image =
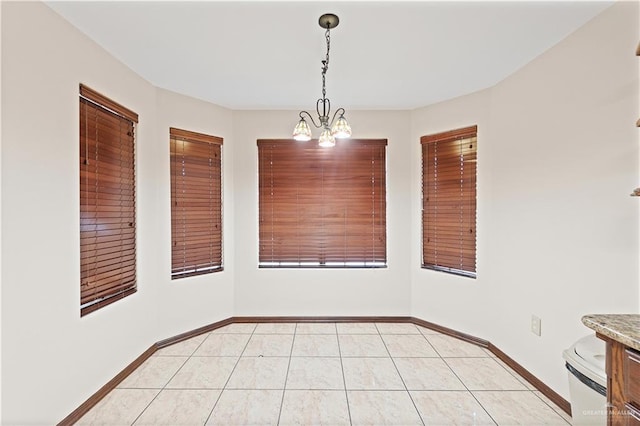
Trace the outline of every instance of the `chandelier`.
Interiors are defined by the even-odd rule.
[[[326,56],[322,63],[322,98],[318,99],[316,105],[316,110],[318,115],[319,125],[308,112],[303,110],[299,113],[300,119],[293,132],[293,138],[298,141],[309,141],[312,135],[310,127],[305,119],[304,115],[308,116],[312,124],[317,128],[322,129],[319,139],[319,145],[322,147],[334,147],[336,138],[347,138],[351,136],[351,128],[344,116],[345,110],[342,108],[337,109],[329,121],[331,107],[330,102],[326,95],[325,79],[329,64],[330,40],[330,30],[339,24],[339,18],[334,14],[324,14],[319,19],[319,25],[327,30],[325,31],[326,45]]]

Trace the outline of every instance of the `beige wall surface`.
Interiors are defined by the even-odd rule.
[[[412,171],[412,230],[411,234],[412,306],[412,315],[433,322],[483,338],[488,326],[487,316],[492,314],[494,306],[484,306],[478,302],[485,299],[492,300],[484,283],[489,282],[485,274],[485,265],[487,261],[487,242],[491,241],[493,231],[488,229],[484,224],[491,215],[488,211],[492,203],[491,188],[485,176],[492,168],[492,158],[486,155],[487,141],[491,140],[490,109],[491,90],[488,89],[432,106],[412,111],[411,165]],[[420,269],[422,253],[421,248],[421,210],[422,206],[421,191],[421,151],[420,136],[466,127],[471,125],[478,125],[477,166],[477,263],[478,278],[474,279],[441,272]]]
[[[235,240],[236,260],[235,315],[408,315],[410,311],[409,241],[410,235],[410,204],[411,186],[409,165],[409,114],[404,111],[349,111],[347,116],[357,138],[388,138],[387,155],[387,249],[388,267],[383,269],[258,269],[258,218],[257,139],[289,138],[298,118],[298,111],[234,111],[234,128],[235,154],[234,176],[236,223]]]
[[[54,424],[66,416],[156,341],[233,315],[233,249],[226,245],[224,272],[174,281],[170,281],[169,125],[225,137],[223,152],[225,215],[224,231],[226,242],[233,238],[233,224],[231,112],[216,106],[154,88],[43,4],[32,2],[2,2],[2,265],[2,424]],[[82,82],[140,114],[136,132],[137,233],[137,293],[80,319],[79,299],[80,261],[79,245],[78,84]]]
[[[0,102],[0,225],[2,222],[2,167],[1,168],[2,160],[2,118],[2,102]],[[0,424],[2,421],[2,349],[2,328],[0,325]],[[2,293],[2,244],[0,243],[0,322],[2,319],[2,305],[1,301],[3,300]],[[1,40],[2,28],[2,7],[0,4],[0,38]],[[0,53],[0,82],[2,81],[2,63],[3,61],[2,56]],[[2,226],[0,226],[0,242],[2,241]],[[1,82],[0,84],[0,92],[2,87]],[[0,51],[1,53],[1,46]]]
[[[162,313],[155,324],[165,338],[191,330],[227,317],[232,316],[234,289],[234,204],[233,175],[234,143],[232,135],[232,112],[222,107],[164,90],[157,89],[157,136],[156,157],[152,158],[138,159],[160,169],[153,185],[157,194],[155,217],[158,222],[158,234],[154,240],[159,247],[155,263],[156,272],[161,276],[154,281],[159,292],[149,296],[158,303],[158,309]],[[171,234],[169,140],[169,127],[193,131],[223,138],[222,154],[223,208],[223,271],[215,273],[174,280],[170,280],[171,261]]]
[[[581,315],[596,312],[639,312],[638,201],[627,194],[640,183],[638,162],[640,131],[633,125],[638,116],[638,58],[632,55],[638,40],[638,3],[619,2],[547,52],[492,88],[413,111],[348,111],[355,138],[387,138],[387,268],[371,270],[258,269],[258,217],[257,138],[289,138],[298,111],[233,111],[151,86],[40,2],[0,2],[2,39],[1,181],[1,390],[2,424],[54,423],[62,419],[156,341],[234,315],[411,315],[490,340],[567,399],[569,394],[560,352],[589,330],[580,324]],[[85,83],[140,114],[137,136],[138,293],[80,319],[79,311],[78,83]],[[420,135],[478,124],[478,276],[476,280],[420,269]],[[174,281],[170,280],[169,126],[223,137],[224,272]],[[543,318],[541,338],[528,332],[531,313]]]
[[[420,269],[418,264],[412,264],[412,314],[489,340],[568,400],[569,396],[562,351],[591,331],[581,324],[580,317],[590,313],[639,312],[638,200],[628,195],[640,182],[638,171],[640,132],[634,125],[639,115],[638,58],[633,55],[638,41],[638,2],[618,2],[573,34],[491,89],[412,112],[413,155],[419,156],[418,140],[421,135],[478,123],[478,147],[477,280],[471,280]],[[420,256],[420,162],[415,158],[413,165],[413,257]],[[538,337],[529,331],[531,314],[542,318],[542,335]]]

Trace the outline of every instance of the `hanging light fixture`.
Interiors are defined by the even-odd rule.
[[[299,114],[300,120],[294,129],[293,138],[298,141],[309,141],[312,136],[310,127],[304,117],[305,113],[316,128],[322,129],[319,139],[319,145],[323,147],[331,147],[335,146],[335,138],[347,138],[351,136],[351,128],[344,116],[345,112],[344,108],[338,108],[329,121],[330,111],[330,101],[326,96],[325,79],[329,64],[330,40],[330,30],[339,24],[339,18],[334,14],[324,14],[319,19],[319,25],[326,29],[325,34],[327,49],[325,58],[322,62],[322,98],[318,99],[316,105],[316,110],[318,115],[319,125],[308,112],[303,110]]]

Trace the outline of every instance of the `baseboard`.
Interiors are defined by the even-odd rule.
[[[145,361],[149,358],[159,349],[216,329],[225,326],[234,322],[231,317],[227,319],[198,328],[160,341],[154,344],[119,373],[90,397],[76,409],[61,421],[58,424],[58,426],[70,426],[74,424],[111,391],[114,389],[127,377]]]
[[[412,317],[410,322],[420,326],[434,330],[439,332],[456,338],[476,345],[485,348],[489,348],[490,342],[485,340],[465,333],[423,320],[418,318]]]
[[[570,416],[571,414],[571,404],[560,395],[553,390],[518,363],[503,352],[490,342],[488,349],[506,364],[526,380],[539,391]]]
[[[316,317],[304,316],[277,316],[273,317],[265,316],[243,316],[241,317],[232,317],[156,342],[147,350],[60,422],[57,426],[71,426],[76,422],[138,367],[159,349],[168,346],[233,323],[272,323],[295,322],[315,323],[330,322],[377,322],[412,323],[442,333],[487,349],[524,378],[534,387],[569,415],[571,415],[571,408],[570,403],[489,341],[414,317],[396,316],[320,316]]]
[[[381,322],[404,323],[413,321],[413,317],[403,316],[313,316],[277,316],[273,317],[265,316],[251,316],[247,317],[231,317],[232,322],[243,323],[281,323],[285,322],[308,323],[337,322],[335,323],[360,322]]]
[[[153,345],[138,357],[106,384],[90,397],[75,410],[57,424],[60,426],[69,426],[74,424],[103,398],[136,369],[145,361],[155,353],[157,349],[155,345]]]
[[[223,320],[180,334],[163,340],[155,343],[155,347],[158,349],[183,341],[214,330],[230,324],[234,322],[233,318],[228,318]]]

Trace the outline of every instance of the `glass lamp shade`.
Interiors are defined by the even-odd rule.
[[[335,138],[349,138],[352,134],[351,128],[347,121],[342,114],[338,119],[333,126],[331,130],[332,133]]]
[[[319,146],[324,147],[331,147],[335,146],[335,139],[330,129],[326,128],[322,131],[322,132],[319,139]]]
[[[298,141],[307,141],[311,140],[311,129],[302,117],[296,126],[295,126],[293,134],[293,138]]]

